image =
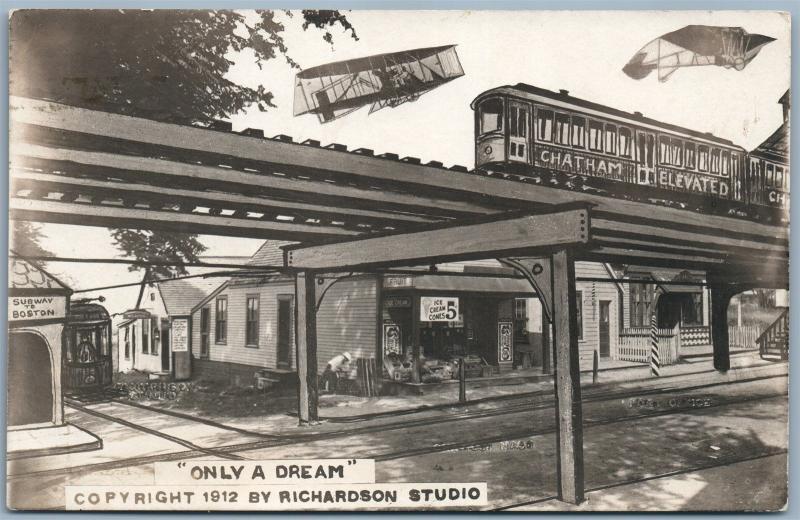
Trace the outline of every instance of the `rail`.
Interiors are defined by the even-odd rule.
[[[782,360],[788,360],[789,340],[789,310],[787,307],[778,317],[756,340],[758,344],[760,356],[764,359],[772,359],[776,357]]]

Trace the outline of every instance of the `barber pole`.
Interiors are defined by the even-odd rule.
[[[650,364],[652,376],[660,377],[660,362],[658,350],[657,322],[655,313],[651,314],[650,333],[651,347]]]

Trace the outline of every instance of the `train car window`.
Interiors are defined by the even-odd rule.
[[[782,167],[776,166],[775,179],[775,186],[778,188],[784,188],[784,172]]]
[[[605,152],[607,153],[617,155],[617,142],[618,138],[617,129],[616,125],[606,124],[605,127]]]
[[[570,118],[569,114],[557,113],[555,115],[555,143],[565,145],[570,145]]]
[[[603,127],[602,123],[595,121],[590,120],[589,127],[589,148],[593,151],[603,151]]]
[[[701,171],[708,171],[709,165],[709,147],[701,144],[698,148],[698,169]]]
[[[696,166],[696,147],[694,143],[688,142],[684,142],[685,160],[685,167],[689,169],[694,169]]]
[[[774,165],[771,163],[767,162],[766,165],[766,184],[769,186],[775,186],[774,171]]]
[[[720,158],[721,150],[717,148],[711,149],[711,160],[710,169],[712,173],[720,173]]]
[[[539,108],[541,109],[537,109],[537,138],[539,141],[552,142],[553,138],[553,120],[554,114],[552,110],[547,110]]]
[[[739,173],[739,161],[738,154],[734,153],[730,153],[730,171],[731,175],[734,179],[738,179]]]
[[[659,162],[662,164],[671,164],[671,149],[670,138],[666,136],[662,135],[659,138]]]
[[[620,156],[629,157],[631,156],[631,132],[630,128],[624,127],[619,127],[619,152]]]
[[[480,133],[483,134],[502,130],[502,124],[503,104],[501,99],[489,99],[481,104],[480,109]]]
[[[683,163],[683,141],[679,139],[673,138],[671,141],[671,153],[672,165],[680,167]]]
[[[525,138],[527,135],[527,126],[528,112],[526,108],[518,106],[511,106],[510,115],[511,113],[510,132],[512,136]]]
[[[572,146],[580,148],[585,148],[585,132],[586,120],[582,117],[574,116],[572,119]]]
[[[729,174],[730,152],[724,149],[721,154],[721,158],[720,171],[721,175],[727,177]]]

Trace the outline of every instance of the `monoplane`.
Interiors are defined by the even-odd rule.
[[[760,34],[750,34],[741,27],[726,27],[695,25],[689,25],[683,28],[663,35],[653,40],[639,50],[623,68],[624,72],[633,79],[641,79],[649,75],[653,70],[657,70],[659,81],[664,82],[678,69],[684,67],[715,65],[742,71],[758,54],[763,47],[776,39]]]

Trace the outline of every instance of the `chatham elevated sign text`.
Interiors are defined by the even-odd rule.
[[[8,297],[8,321],[53,320],[64,319],[66,316],[66,296],[30,296]]]

